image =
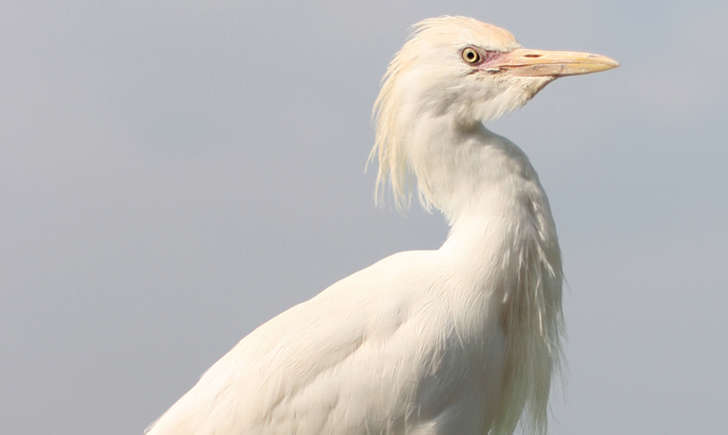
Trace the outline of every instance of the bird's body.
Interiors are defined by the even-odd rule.
[[[152,426],[149,434],[499,434],[512,433],[523,413],[533,432],[544,431],[550,382],[560,356],[562,260],[548,201],[535,172],[524,153],[508,140],[489,131],[480,122],[486,111],[501,112],[526,101],[554,77],[522,79],[520,102],[503,101],[504,107],[474,108],[471,116],[457,96],[478,82],[460,84],[455,88],[427,87],[428,80],[436,84],[441,77],[419,77],[423,93],[406,90],[421,70],[405,68],[407,44],[393,62],[377,104],[378,136],[375,151],[396,192],[404,180],[397,171],[403,166],[415,175],[423,201],[442,210],[451,224],[450,234],[439,250],[399,252],[336,283],[313,298],[290,309],[254,330],[204,374],[198,383]],[[470,19],[446,17],[423,23],[409,44],[420,45],[427,36],[446,38],[484,32],[496,40],[455,40],[458,51],[465,44],[493,45],[505,38],[507,50],[518,46],[506,31]]]

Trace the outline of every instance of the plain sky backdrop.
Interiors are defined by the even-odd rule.
[[[439,247],[447,232],[443,219],[414,207],[403,217],[389,207],[375,208],[372,199],[374,171],[362,172],[372,141],[370,110],[387,62],[404,41],[411,23],[440,14],[465,14],[509,28],[525,47],[582,50],[607,54],[623,63],[616,71],[555,81],[521,110],[489,125],[528,152],[551,198],[565,256],[568,371],[565,392],[555,395],[553,435],[724,434],[727,399],[728,224],[726,26],[728,7],[724,1],[321,1],[7,1],[0,8],[0,424],[4,434],[138,434],[193,384],[202,372],[253,328],[293,304],[309,298],[333,282],[395,251]]]

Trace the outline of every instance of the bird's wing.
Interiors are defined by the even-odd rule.
[[[438,277],[433,261],[434,251],[416,251],[393,255],[336,283],[312,299],[293,307],[254,330],[208,370],[194,387],[167,411],[150,429],[149,434],[276,433],[317,434],[330,432],[333,426],[340,432],[360,432],[367,424],[372,432],[387,432],[386,425],[400,424],[415,412],[404,408],[413,404],[412,395],[422,393],[418,381],[437,368],[427,367],[435,347],[446,347],[448,328],[438,323],[437,305],[421,295],[433,286]],[[418,398],[418,415],[423,416],[434,409]],[[440,386],[448,384],[443,380],[433,387],[430,396],[441,395]]]

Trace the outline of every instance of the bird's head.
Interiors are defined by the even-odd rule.
[[[523,105],[548,83],[559,77],[602,71],[616,67],[619,63],[607,57],[589,53],[524,49],[507,30],[467,17],[445,16],[423,20],[415,25],[413,34],[392,60],[383,79],[381,90],[374,107],[377,128],[375,145],[370,158],[378,157],[379,165],[378,185],[389,177],[396,198],[405,197],[404,189],[412,131],[419,120],[445,118],[459,128],[466,129],[496,118]]]

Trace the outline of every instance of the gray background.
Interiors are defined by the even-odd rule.
[[[447,233],[442,218],[413,208],[406,216],[372,205],[373,171],[362,173],[373,138],[369,114],[384,67],[417,19],[445,13],[471,15],[509,28],[527,47],[585,50],[607,54],[623,62],[620,69],[597,75],[564,79],[550,85],[525,108],[490,126],[527,150],[550,195],[561,238],[567,276],[568,384],[554,402],[554,434],[714,434],[725,428],[728,355],[726,344],[728,209],[726,202],[726,57],[725,2],[552,1],[527,3],[502,1],[282,2],[246,1],[137,1],[111,2],[70,0],[53,2],[5,1],[0,14],[0,353],[2,433],[137,434],[183,393],[210,364],[255,326],[293,304],[310,297],[334,281],[397,250],[438,247]]]

